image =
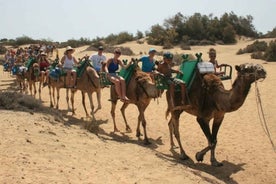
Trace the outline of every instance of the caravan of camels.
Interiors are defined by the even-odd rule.
[[[76,59],[73,53],[76,50],[69,46],[65,50],[64,55],[61,59],[57,48],[44,46],[42,47],[33,47],[31,46],[24,49],[13,50],[9,50],[5,56],[6,62],[3,69],[15,76],[21,93],[27,93],[36,98],[37,90],[38,85],[38,98],[42,101],[41,91],[48,88],[49,96],[50,106],[59,109],[60,92],[61,88],[66,90],[66,99],[68,106],[68,110],[71,110],[73,115],[76,113],[74,104],[75,94],[78,90],[82,93],[82,103],[86,116],[92,119],[85,128],[90,129],[98,122],[94,115],[104,108],[101,103],[101,90],[110,90],[111,114],[115,132],[119,132],[116,119],[115,112],[118,101],[122,101],[121,111],[127,133],[132,131],[128,123],[125,113],[126,108],[132,103],[138,108],[136,135],[139,139],[142,135],[144,138],[143,142],[146,146],[151,143],[148,136],[147,129],[147,121],[145,117],[145,112],[152,99],[162,98],[163,93],[165,95],[167,103],[167,110],[163,110],[165,115],[170,116],[168,123],[171,147],[173,149],[178,148],[174,143],[174,138],[176,139],[180,150],[180,158],[184,160],[189,159],[182,146],[180,133],[179,129],[180,117],[183,112],[194,115],[208,142],[208,146],[196,153],[195,157],[198,162],[203,161],[204,155],[210,150],[210,161],[212,166],[222,166],[223,164],[216,159],[215,152],[218,140],[217,135],[225,114],[231,112],[238,110],[244,103],[252,84],[262,79],[265,79],[267,74],[263,66],[259,64],[245,63],[234,66],[237,73],[231,89],[225,89],[223,81],[228,79],[232,79],[232,66],[224,64],[217,66],[210,61],[203,61],[201,53],[195,54],[195,59],[186,54],[182,56],[182,61],[178,69],[172,66],[173,54],[169,52],[162,53],[162,61],[157,61],[153,58],[157,51],[151,48],[146,56],[136,59],[131,59],[128,63],[124,63],[119,57],[122,54],[119,49],[115,49],[111,59],[99,60],[101,66],[100,70],[95,64],[92,57],[86,56]],[[92,96],[95,91],[97,95],[98,108],[94,107]],[[85,99],[86,94],[88,95],[91,112],[87,111]],[[103,47],[99,47],[97,60],[101,58]],[[183,82],[185,91],[184,95],[181,86]],[[216,50],[210,50],[210,57]],[[143,128],[143,133],[140,132],[140,123]],[[146,71],[146,67],[151,66],[150,71]],[[213,121],[211,127],[209,126],[211,120]],[[69,98],[72,106],[70,109]]]

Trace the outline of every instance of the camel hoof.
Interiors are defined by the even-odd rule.
[[[197,152],[195,158],[196,156],[196,160],[199,162],[202,162],[204,157],[204,153],[203,155],[201,152]]]
[[[184,153],[183,152],[180,156],[181,161],[182,160],[186,160],[191,159]]]
[[[140,138],[138,137],[142,136],[144,135],[139,132],[137,132],[136,135],[136,137]]]
[[[180,147],[173,145],[172,145],[170,149],[171,150],[178,149]]]
[[[146,139],[144,141],[144,145],[150,145],[152,143]]]
[[[120,131],[116,128],[114,128],[114,133],[117,132],[118,132]]]
[[[211,165],[215,167],[220,167],[224,165],[220,162],[216,161],[212,161],[211,164]]]
[[[132,133],[132,131],[130,127],[126,127],[126,132],[128,133]]]

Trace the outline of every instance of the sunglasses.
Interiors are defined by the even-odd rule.
[[[121,52],[117,52],[116,50],[115,54],[121,55]]]

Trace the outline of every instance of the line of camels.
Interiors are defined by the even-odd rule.
[[[174,102],[171,102],[170,91],[166,90],[167,109],[164,113],[171,116],[168,122],[169,129],[171,149],[176,149],[173,136],[177,141],[180,151],[180,158],[184,160],[189,159],[184,150],[180,139],[179,124],[180,115],[184,112],[188,113],[196,117],[196,119],[208,141],[208,146],[196,153],[195,157],[197,161],[203,161],[204,155],[211,150],[210,161],[212,166],[222,166],[223,164],[216,160],[215,153],[217,142],[217,134],[224,117],[225,113],[232,112],[238,110],[243,104],[253,83],[266,78],[266,72],[262,65],[258,64],[247,63],[235,66],[237,76],[232,85],[232,89],[226,90],[224,87],[221,79],[213,73],[209,73],[201,74],[195,66],[193,78],[187,94],[187,99],[189,102],[189,108],[185,108],[181,103],[181,92],[175,89]],[[142,123],[144,134],[144,144],[150,144],[146,130],[147,123],[144,112],[153,98],[158,98],[164,90],[158,88],[151,77],[147,74],[142,72],[136,61],[133,61],[133,71],[127,84],[127,95],[130,101],[122,104],[121,111],[126,127],[126,131],[131,132],[131,129],[128,123],[124,112],[130,103],[136,105],[139,111],[136,132],[138,138],[142,135],[140,131],[140,124]],[[87,94],[89,99],[91,109],[92,121],[85,127],[89,129],[96,121],[94,114],[101,106],[100,91],[103,85],[101,83],[104,73],[99,76],[90,64],[87,57],[83,60],[84,69],[83,74],[77,78],[76,89],[67,89],[67,103],[69,109],[69,99],[68,92],[71,91],[71,96],[72,110],[74,115],[74,95],[77,90],[80,90],[82,94],[82,103],[87,116],[90,116],[85,106],[85,94]],[[50,106],[59,109],[59,93],[60,89],[65,87],[64,82],[65,78],[61,77],[57,80],[50,78],[48,84],[50,100]],[[111,114],[114,126],[114,131],[119,131],[116,125],[115,111],[118,98],[112,84],[110,90],[111,106]],[[34,81],[38,81],[35,76],[35,68],[31,67],[29,76],[34,76],[29,80],[30,86]],[[93,102],[92,95],[96,91],[99,107],[95,110]],[[201,57],[197,57],[197,62],[202,62]],[[213,119],[212,127],[210,127],[210,121]],[[57,97],[55,97],[55,90],[57,93]]]

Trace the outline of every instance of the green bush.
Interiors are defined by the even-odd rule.
[[[4,46],[0,45],[0,54],[5,54],[7,50]]]
[[[276,40],[270,42],[268,47],[267,48],[265,52],[264,57],[266,61],[276,61]]]

